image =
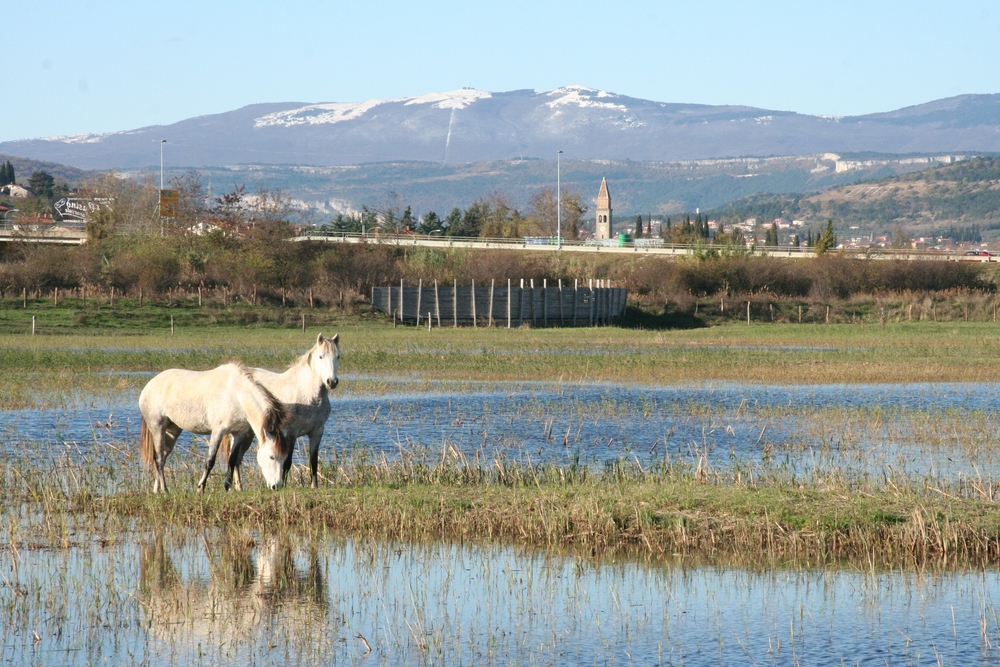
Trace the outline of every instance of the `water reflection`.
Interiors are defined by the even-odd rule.
[[[159,640],[174,641],[182,631],[189,641],[231,636],[238,637],[252,636],[259,626],[274,623],[299,623],[304,627],[314,625],[326,616],[327,594],[323,565],[316,542],[303,552],[296,548],[290,538],[270,536],[258,541],[246,534],[225,533],[212,537],[204,531],[194,543],[168,547],[162,534],[140,548],[139,591],[151,636]]]
[[[334,538],[270,537],[183,532],[176,535],[123,537],[115,546],[43,550],[21,558],[0,592],[0,636],[4,660],[15,664],[308,665],[327,663],[537,665],[616,664],[706,665],[711,664],[997,664],[1000,635],[994,601],[1000,593],[1000,574],[994,571],[920,573],[779,567],[767,570],[700,565],[679,558],[656,562],[600,560],[500,546],[383,542]]]

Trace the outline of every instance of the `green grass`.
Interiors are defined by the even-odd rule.
[[[893,322],[886,324],[735,324],[687,330],[649,330],[612,327],[595,328],[507,329],[392,327],[383,318],[369,314],[346,315],[339,312],[269,308],[201,308],[189,304],[175,309],[117,303],[113,312],[106,303],[96,317],[88,314],[83,324],[72,305],[46,306],[36,311],[8,307],[0,311],[0,368],[10,373],[31,372],[154,371],[169,367],[208,368],[234,356],[254,365],[281,369],[308,348],[317,331],[343,335],[343,373],[412,374],[427,378],[515,380],[609,381],[659,384],[708,380],[727,380],[790,383],[990,381],[1000,375],[1000,325],[989,322]],[[30,336],[30,315],[35,312],[38,335]],[[302,312],[307,316],[307,332],[300,332]],[[253,323],[242,321],[247,312],[253,313]],[[170,330],[170,314],[174,314],[174,336]]]

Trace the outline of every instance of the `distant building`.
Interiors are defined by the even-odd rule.
[[[4,193],[13,198],[26,198],[32,195],[31,190],[15,183],[0,187],[0,192]]]
[[[602,181],[596,203],[596,214],[595,239],[610,239],[613,231],[613,225],[611,199],[605,177]]]

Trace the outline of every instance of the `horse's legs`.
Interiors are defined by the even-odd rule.
[[[309,456],[311,480],[311,488],[318,488],[318,457],[319,447],[325,428],[321,426],[309,434]]]
[[[292,461],[297,438],[288,438],[283,432],[280,437],[286,440],[288,451],[287,456],[283,463],[282,478],[285,482],[292,467]]]
[[[203,492],[209,475],[215,464],[218,450],[224,433],[221,431],[213,431],[210,437],[208,457],[203,474],[197,486],[198,492]]]
[[[174,447],[175,442],[181,431],[175,424],[166,419],[158,424],[154,424],[150,431],[154,448],[154,484],[153,489],[154,493],[167,493],[167,486],[165,476],[165,462]]]
[[[249,447],[253,437],[252,431],[246,433],[233,435],[228,462],[228,470],[224,485],[224,488],[228,491],[232,486],[237,490],[242,490],[240,467],[244,455]]]

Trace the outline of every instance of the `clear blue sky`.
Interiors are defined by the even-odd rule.
[[[5,2],[2,43],[4,77],[0,140],[119,130],[162,124],[260,102],[347,102],[409,96],[470,86],[491,92],[529,88],[544,90],[575,83],[656,101],[746,105],[816,114],[849,115],[889,110],[961,93],[1000,93],[1000,3],[977,0],[835,2],[726,0],[615,2],[546,2],[542,0],[415,2],[364,0],[321,2],[270,1],[74,2]]]

